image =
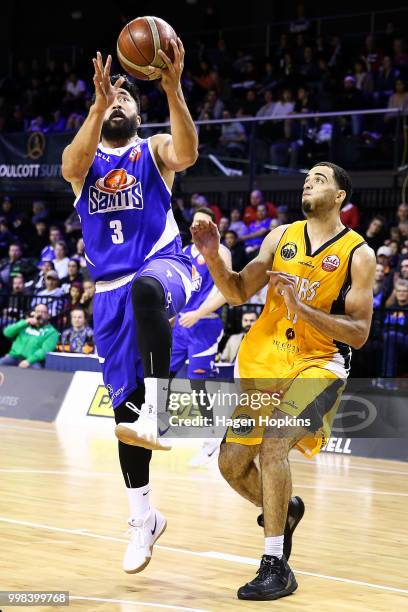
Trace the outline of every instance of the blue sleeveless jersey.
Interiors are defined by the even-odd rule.
[[[197,310],[203,303],[215,288],[213,280],[210,274],[204,258],[193,244],[190,244],[183,249],[185,254],[188,256],[192,264],[192,291],[191,296],[186,305],[181,312],[187,312]],[[220,314],[222,310],[221,306],[215,313]]]
[[[160,173],[155,161],[149,138],[115,150],[99,145],[94,160],[85,180],[82,190],[75,202],[76,209],[80,218],[85,246],[85,256],[91,276],[95,280],[111,280],[136,272],[152,258],[164,258],[180,261],[189,268],[191,267],[188,257],[183,253],[178,227],[175,221],[171,207],[171,192]]]

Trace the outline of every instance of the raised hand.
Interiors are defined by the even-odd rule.
[[[210,258],[217,255],[220,247],[220,235],[216,224],[211,221],[198,220],[190,228],[194,244],[200,252],[205,258]]]
[[[161,83],[163,88],[166,93],[170,93],[177,90],[180,85],[180,80],[184,65],[184,61],[185,51],[180,38],[177,38],[177,42],[173,40],[170,41],[174,52],[174,61],[172,62],[168,56],[160,49],[158,53],[166,65],[166,67],[161,70]]]
[[[103,112],[114,102],[118,90],[124,82],[124,78],[120,77],[113,86],[110,81],[110,71],[112,60],[111,55],[108,55],[105,66],[103,63],[101,52],[97,51],[97,57],[92,59],[95,71],[93,79],[95,90],[95,101],[94,106],[96,110]]]

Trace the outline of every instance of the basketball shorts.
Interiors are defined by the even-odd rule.
[[[215,363],[215,358],[218,348],[218,344],[223,334],[223,326],[221,318],[217,316],[216,318],[201,319],[190,328],[181,327],[178,316],[173,330],[172,351],[170,371],[177,372],[184,365],[187,359],[189,360],[187,374],[188,378],[207,378],[213,376],[218,373]]]
[[[184,307],[191,294],[191,269],[175,257],[151,259],[136,273],[110,281],[97,281],[94,301],[94,326],[95,340],[100,362],[102,366],[103,379],[114,408],[124,401],[143,379],[143,367],[137,341],[137,326],[133,309],[131,288],[135,280],[140,277],[151,277],[159,281],[165,292],[168,317],[172,318]]]
[[[307,364],[304,369],[293,373],[293,377],[282,379],[243,379],[239,380],[241,397],[250,398],[244,405],[236,406],[232,418],[237,421],[227,431],[225,441],[248,445],[261,444],[264,436],[277,437],[281,435],[291,437],[303,432],[304,436],[297,439],[294,446],[307,457],[311,457],[319,452],[330,436],[332,423],[339,406],[346,382],[331,371],[315,365]],[[277,419],[288,414],[288,426],[282,425],[282,431],[274,421],[269,427],[265,419]],[[261,392],[266,399],[269,393],[272,401],[259,402]],[[257,402],[252,401],[251,397],[256,398]]]

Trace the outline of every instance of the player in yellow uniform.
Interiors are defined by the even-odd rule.
[[[265,551],[256,578],[238,590],[239,599],[265,600],[276,599],[292,593],[298,586],[284,554],[284,533],[291,537],[290,526],[286,522],[291,491],[291,477],[288,456],[289,450],[295,446],[309,457],[318,452],[330,429],[350,367],[351,347],[360,348],[368,337],[371,322],[375,256],[359,234],[343,226],[339,214],[342,205],[348,202],[351,194],[351,180],[343,168],[329,162],[319,162],[306,176],[302,197],[302,210],[307,220],[276,228],[264,239],[259,254],[239,273],[229,271],[218,255],[219,235],[216,224],[200,222],[191,227],[194,242],[204,257],[215,283],[230,304],[242,304],[269,282],[268,296],[263,313],[242,342],[237,359],[237,373],[242,389],[252,394],[262,392],[279,393],[279,406],[274,402],[262,409],[261,414],[280,418],[297,417],[299,425],[278,428],[271,426],[266,429],[259,419],[254,427],[229,429],[220,450],[219,464],[223,476],[239,494],[263,509],[265,536]],[[250,416],[248,407],[238,406],[234,417]],[[253,461],[259,453],[260,471]]]

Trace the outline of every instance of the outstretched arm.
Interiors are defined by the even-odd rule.
[[[161,170],[181,171],[193,165],[198,157],[198,140],[197,131],[183,95],[180,81],[184,63],[184,48],[180,39],[178,37],[177,42],[171,41],[174,53],[174,63],[170,60],[164,52],[160,50],[159,53],[167,67],[162,70],[161,84],[167,96],[170,114],[171,136],[166,134],[159,134],[151,138],[152,147],[157,161]]]
[[[95,102],[90,108],[88,116],[70,144],[65,148],[62,158],[62,175],[72,186],[75,195],[79,194],[86,176],[93,162],[100,139],[105,112],[113,102],[117,94],[117,90],[123,83],[123,78],[119,78],[112,87],[110,80],[110,68],[112,59],[109,54],[104,67],[100,52],[97,52],[97,59],[93,58],[94,70]]]
[[[242,271],[238,273],[228,269],[219,254],[220,237],[217,226],[211,221],[207,222],[202,220],[195,223],[191,228],[194,243],[205,259],[211,275],[216,285],[229,304],[234,305],[239,305],[244,303],[253,295],[268,283],[267,271],[272,267],[273,259],[277,245],[287,226],[280,226],[268,234],[261,246],[260,251],[256,258],[249,262]]]
[[[293,277],[283,275],[279,273],[270,273],[271,283],[283,297],[289,312],[294,316],[302,319],[313,326],[321,332],[334,339],[358,349],[364,345],[368,337],[371,325],[373,306],[373,290],[376,260],[374,253],[370,247],[364,245],[355,251],[351,267],[351,287],[345,298],[345,315],[330,314],[310,306],[299,300],[296,281]]]

